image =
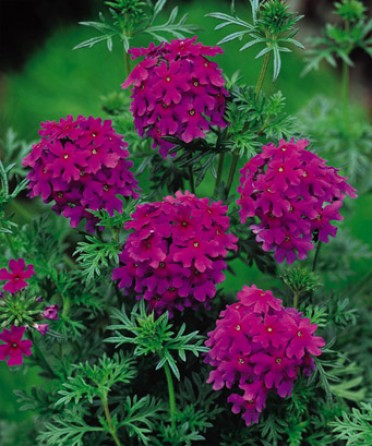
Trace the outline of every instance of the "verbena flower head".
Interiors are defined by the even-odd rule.
[[[111,121],[98,118],[80,116],[75,120],[70,115],[65,119],[61,118],[59,122],[49,121],[42,123],[40,133],[41,141],[33,146],[31,153],[24,159],[23,165],[32,168],[27,177],[29,179],[30,197],[40,196],[45,203],[54,202],[53,209],[58,213],[70,218],[71,226],[76,227],[82,219],[86,218],[86,228],[90,231],[94,230],[97,220],[89,211],[106,210],[113,216],[114,211],[122,212],[124,202],[116,196],[137,198],[137,183],[130,169],[133,163],[127,159],[129,154],[126,149],[128,145],[118,133],[112,128]]]
[[[343,220],[339,210],[346,195],[356,198],[355,190],[346,182],[346,178],[340,176],[335,168],[327,166],[324,159],[306,149],[309,143],[306,139],[295,142],[293,139],[289,142],[282,139],[277,147],[271,143],[263,147],[262,153],[255,156],[242,168],[239,188],[240,198],[237,202],[241,206],[240,217],[242,224],[249,217],[257,217],[259,222],[250,226],[265,251],[273,251],[275,257],[278,262],[286,261],[291,264],[296,258],[306,259],[308,252],[314,248],[313,240],[328,242],[330,236],[335,236],[338,228],[331,224],[331,220]]]
[[[7,360],[8,366],[17,366],[22,365],[24,356],[30,356],[31,354],[32,340],[22,340],[23,336],[26,330],[26,327],[22,327],[12,326],[10,330],[4,329],[0,334],[0,341],[4,342],[0,346],[0,360],[4,361]]]
[[[28,284],[25,280],[32,277],[35,273],[33,265],[25,265],[25,262],[23,258],[17,259],[11,259],[9,262],[9,270],[5,268],[0,268],[0,281],[7,281],[3,288],[3,290],[13,294],[25,288]]]
[[[271,292],[259,289],[254,286],[245,286],[238,294],[238,302],[228,306],[221,313],[214,330],[209,333],[205,345],[210,348],[204,361],[214,368],[209,374],[208,383],[212,383],[214,391],[225,387],[233,391],[227,400],[233,405],[231,410],[235,413],[243,412],[243,417],[247,425],[258,422],[259,416],[265,406],[270,391],[284,398],[292,394],[293,385],[300,373],[308,376],[314,368],[313,356],[321,355],[321,349],[325,344],[323,338],[314,335],[318,325],[312,323],[294,308],[284,308],[281,300],[275,298]]]
[[[124,226],[128,230],[133,229],[124,246],[120,258],[121,266],[113,271],[113,280],[119,280],[119,287],[124,288],[127,294],[134,293],[138,298],[148,300],[151,310],[161,313],[167,310],[172,314],[176,310],[181,311],[188,307],[196,307],[199,303],[207,306],[216,293],[216,285],[224,280],[223,270],[227,267],[224,259],[229,250],[236,250],[236,236],[228,233],[229,219],[226,215],[227,207],[220,202],[209,203],[208,198],[198,198],[189,192],[177,192],[175,197],[167,196],[163,201],[138,205],[129,222]]]
[[[153,139],[153,148],[159,147],[159,152],[165,158],[173,144],[162,138],[166,136],[174,136],[187,143],[197,138],[204,138],[207,130],[212,126],[226,127],[226,123],[223,117],[225,110],[227,91],[224,87],[225,82],[221,71],[215,62],[210,61],[207,57],[222,53],[222,48],[205,46],[198,42],[195,37],[191,39],[174,40],[169,43],[163,42],[156,47],[153,43],[147,48],[134,49],[130,50],[133,60],[144,55],[144,59],[136,66],[122,85],[123,89],[133,85],[131,109],[137,131],[141,136],[145,135]]]

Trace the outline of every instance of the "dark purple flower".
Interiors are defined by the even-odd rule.
[[[286,260],[289,264],[298,259],[305,259],[309,251],[314,248],[313,239],[328,243],[328,236],[336,236],[337,228],[331,224],[331,220],[342,220],[339,210],[346,195],[356,198],[355,190],[346,182],[346,178],[339,176],[335,168],[326,166],[325,161],[306,149],[309,143],[306,139],[295,142],[292,138],[290,142],[280,141],[278,147],[271,143],[263,147],[262,153],[252,158],[241,170],[241,178],[238,190],[240,198],[237,202],[240,206],[240,217],[242,224],[250,217],[256,217],[259,221],[250,226],[258,242],[262,242],[263,251],[274,251],[274,256],[279,263]]]
[[[41,124],[40,135],[43,139],[33,146],[31,152],[23,161],[23,165],[32,168],[28,175],[30,192],[29,197],[40,196],[45,203],[54,202],[52,209],[70,219],[71,226],[76,227],[82,219],[86,219],[86,230],[94,232],[97,220],[90,211],[105,209],[112,215],[115,211],[123,212],[123,201],[118,197],[133,198],[139,197],[136,191],[138,185],[130,169],[133,163],[127,159],[129,154],[126,149],[127,145],[119,134],[115,132],[109,120],[103,121],[99,118],[79,116],[76,120],[69,116],[57,122],[49,121]]]
[[[145,135],[154,139],[153,148],[159,147],[159,151],[162,156],[166,157],[173,144],[165,140],[165,136],[175,136],[187,143],[197,138],[204,138],[207,130],[213,125],[225,127],[226,123],[223,117],[225,111],[227,91],[224,87],[225,82],[218,65],[206,58],[222,52],[220,47],[208,47],[196,42],[196,36],[192,39],[174,40],[168,43],[163,42],[157,46],[151,43],[149,48],[131,49],[132,58],[145,57],[133,70],[126,81],[122,85],[123,89],[132,86],[132,100],[131,109],[134,119],[136,129],[141,136]]]
[[[224,258],[230,250],[235,250],[237,238],[227,232],[229,228],[229,220],[226,215],[227,207],[218,202],[209,205],[209,199],[199,198],[188,192],[184,194],[177,192],[175,197],[169,195],[161,202],[149,203],[138,205],[132,216],[132,220],[126,223],[125,228],[135,230],[129,236],[120,255],[120,267],[115,269],[112,278],[119,281],[119,287],[125,289],[127,293],[134,292],[138,299],[144,298],[157,313],[180,311],[189,307],[196,307],[201,303],[207,307],[216,294],[216,285],[224,280],[223,270],[227,267]]]
[[[238,294],[238,302],[227,306],[221,313],[214,330],[209,333],[205,345],[210,348],[204,360],[212,367],[207,382],[212,384],[214,390],[220,390],[224,387],[229,389],[238,387],[244,394],[233,393],[227,400],[233,404],[233,413],[242,412],[247,425],[258,422],[259,416],[265,406],[268,394],[273,391],[283,398],[291,395],[294,383],[300,371],[307,376],[315,369],[312,356],[321,354],[320,348],[325,344],[323,339],[314,335],[317,326],[304,317],[294,308],[284,308],[280,300],[275,298],[271,292],[266,292],[255,287],[245,287]]]

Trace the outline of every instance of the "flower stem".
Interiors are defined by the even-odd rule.
[[[189,170],[189,174],[190,188],[192,193],[195,194],[195,186],[193,172],[193,167],[191,162],[192,160],[192,153],[190,153],[189,157],[190,163]]]
[[[349,68],[348,64],[344,61],[342,63],[342,70],[341,91],[341,96],[342,100],[343,110],[344,121],[347,126],[349,122]]]
[[[101,396],[101,400],[105,415],[105,416],[110,433],[115,442],[116,446],[121,446],[121,443],[118,437],[118,435],[116,430],[112,422],[110,411],[108,406],[107,393],[102,395]]]
[[[220,154],[217,171],[217,175],[215,185],[214,191],[214,195],[216,195],[218,189],[221,181],[223,170],[224,161],[225,157],[225,153],[224,152]]]
[[[52,378],[57,378],[57,375],[51,366],[41,350],[38,345],[38,344],[35,340],[31,331],[28,335],[30,339],[31,339],[33,343],[33,347],[38,358],[42,364],[43,368],[48,371],[48,372]]]
[[[17,251],[14,246],[13,242],[11,238],[7,232],[4,232],[4,235],[11,252],[14,258],[18,258],[18,254]]]
[[[164,367],[164,369],[167,381],[169,397],[169,400],[170,414],[172,430],[174,431],[176,426],[176,422],[175,418],[176,414],[176,404],[174,387],[171,372],[169,366],[167,362],[165,362]]]
[[[298,308],[299,302],[300,293],[297,289],[295,292],[294,290],[293,306],[294,308]]]
[[[321,242],[319,241],[318,241],[313,261],[312,268],[312,272],[314,272],[315,271],[318,259],[321,246]]]
[[[270,57],[270,52],[264,56],[263,64],[260,72],[259,77],[257,82],[255,91],[256,95],[257,96],[258,96],[262,89],[265,77],[267,70]]]
[[[229,174],[226,187],[225,196],[226,201],[228,197],[230,192],[233,181],[235,174],[236,169],[238,164],[239,159],[239,155],[235,153],[233,153],[232,158]]]
[[[127,76],[129,76],[129,75],[131,71],[130,61],[130,57],[128,53],[128,52],[125,51],[124,54],[124,59],[126,71]]]

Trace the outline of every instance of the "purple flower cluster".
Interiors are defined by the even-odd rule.
[[[323,242],[328,242],[328,236],[336,236],[337,228],[331,224],[331,220],[343,220],[339,210],[346,195],[356,198],[355,190],[347,183],[345,178],[338,175],[336,168],[326,166],[325,161],[315,154],[306,149],[309,143],[306,139],[295,142],[292,138],[291,142],[281,140],[277,148],[273,143],[263,146],[262,153],[252,158],[242,169],[239,189],[240,197],[237,203],[241,206],[240,217],[242,224],[249,217],[258,217],[260,223],[251,225],[258,242],[263,242],[262,248],[266,251],[274,251],[274,256],[279,263],[285,260],[291,264],[296,258],[305,259],[309,250],[313,249],[313,236]]]
[[[187,307],[196,307],[201,303],[208,307],[208,302],[216,295],[216,285],[224,280],[223,270],[227,267],[224,258],[230,250],[237,250],[236,237],[232,234],[227,233],[229,226],[229,219],[226,215],[227,207],[220,202],[209,203],[208,198],[198,198],[189,192],[177,192],[175,197],[167,196],[164,201],[138,205],[129,222],[125,224],[125,229],[135,231],[129,235],[120,257],[121,266],[113,271],[113,280],[119,280],[119,287],[136,294],[138,299],[143,298],[149,302],[150,309],[160,313],[167,311],[172,315],[175,310],[181,311]]]
[[[227,91],[224,87],[225,82],[221,71],[216,63],[209,60],[207,56],[214,56],[223,51],[220,47],[210,47],[195,42],[195,37],[191,39],[174,40],[169,43],[162,42],[158,47],[152,44],[147,48],[135,49],[130,50],[133,60],[144,55],[144,59],[136,66],[121,87],[126,88],[133,85],[131,110],[134,118],[135,127],[141,136],[145,134],[153,139],[153,148],[159,147],[161,156],[166,157],[173,144],[163,139],[164,136],[174,136],[187,143],[197,138],[204,138],[207,130],[214,125],[225,128],[226,124],[223,118],[226,103]]]
[[[127,159],[129,154],[126,149],[127,145],[119,134],[115,132],[109,120],[103,121],[99,118],[79,116],[75,121],[70,114],[65,119],[61,118],[59,122],[49,121],[42,123],[40,133],[41,141],[33,146],[31,153],[24,159],[23,165],[32,168],[28,175],[30,192],[30,197],[40,196],[45,203],[55,202],[52,209],[70,219],[71,226],[76,227],[82,219],[86,218],[86,229],[93,232],[98,220],[88,211],[106,210],[112,215],[115,210],[121,212],[124,204],[116,195],[134,198],[138,196],[135,191],[137,184],[130,169],[133,163]]]
[[[325,345],[324,339],[313,335],[318,326],[312,323],[294,308],[284,308],[280,299],[275,298],[271,292],[252,287],[245,286],[238,294],[238,302],[228,306],[220,315],[214,330],[209,333],[206,344],[210,349],[204,360],[213,367],[207,382],[213,384],[213,390],[221,390],[224,386],[234,391],[228,398],[234,413],[244,412],[243,417],[247,425],[258,422],[260,414],[265,407],[269,392],[275,392],[283,399],[291,394],[294,383],[300,371],[306,375],[310,375],[315,366],[311,355],[317,356],[321,354],[320,348]]]

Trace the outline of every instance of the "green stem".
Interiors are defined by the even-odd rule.
[[[29,336],[33,343],[33,347],[36,354],[36,355],[41,362],[44,369],[48,371],[48,372],[52,378],[57,378],[57,375],[51,366],[48,361],[39,347],[37,342],[35,340],[32,333],[30,332],[28,336]]]
[[[69,313],[70,308],[71,306],[71,302],[70,298],[62,296],[63,302],[62,319],[66,319]]]
[[[343,113],[345,124],[349,124],[349,72],[349,68],[348,64],[344,61],[342,63],[342,72],[341,91],[341,95],[343,107]]]
[[[110,411],[108,406],[107,393],[102,395],[101,396],[101,400],[105,415],[106,420],[110,431],[110,433],[115,442],[116,446],[121,446],[121,443],[118,437],[117,432],[114,426],[113,425],[111,416]]]
[[[9,247],[12,254],[14,258],[18,259],[19,256],[18,255],[16,248],[14,246],[13,242],[11,238],[7,232],[4,232],[4,235]]]
[[[174,387],[171,372],[169,366],[167,362],[165,362],[164,367],[164,369],[167,381],[169,397],[169,400],[170,414],[172,430],[174,431],[176,427],[176,422],[175,418],[176,414],[176,404]]]
[[[217,174],[214,191],[214,195],[216,195],[218,189],[221,182],[221,181],[223,170],[224,161],[225,157],[225,153],[224,152],[220,154],[218,166],[217,170]]]
[[[321,246],[321,242],[319,241],[318,241],[313,261],[312,268],[312,272],[314,272],[315,271],[318,259]]]
[[[298,308],[299,302],[300,292],[298,291],[294,291],[293,307],[296,308]]]
[[[226,201],[228,197],[230,192],[233,181],[235,174],[236,169],[238,164],[239,159],[239,155],[235,153],[233,153],[232,158],[229,174],[226,187],[225,197]]]
[[[130,62],[130,58],[129,54],[125,51],[124,59],[126,72],[126,73],[128,77],[131,71]]]
[[[189,169],[189,174],[190,188],[192,193],[195,194],[195,186],[193,172],[193,168],[192,164],[190,164]],[[192,153],[191,152],[189,156],[190,162],[192,159]]]
[[[257,96],[258,96],[262,89],[267,70],[270,57],[270,52],[264,56],[263,64],[260,72],[259,77],[257,82],[255,91],[256,95]]]

